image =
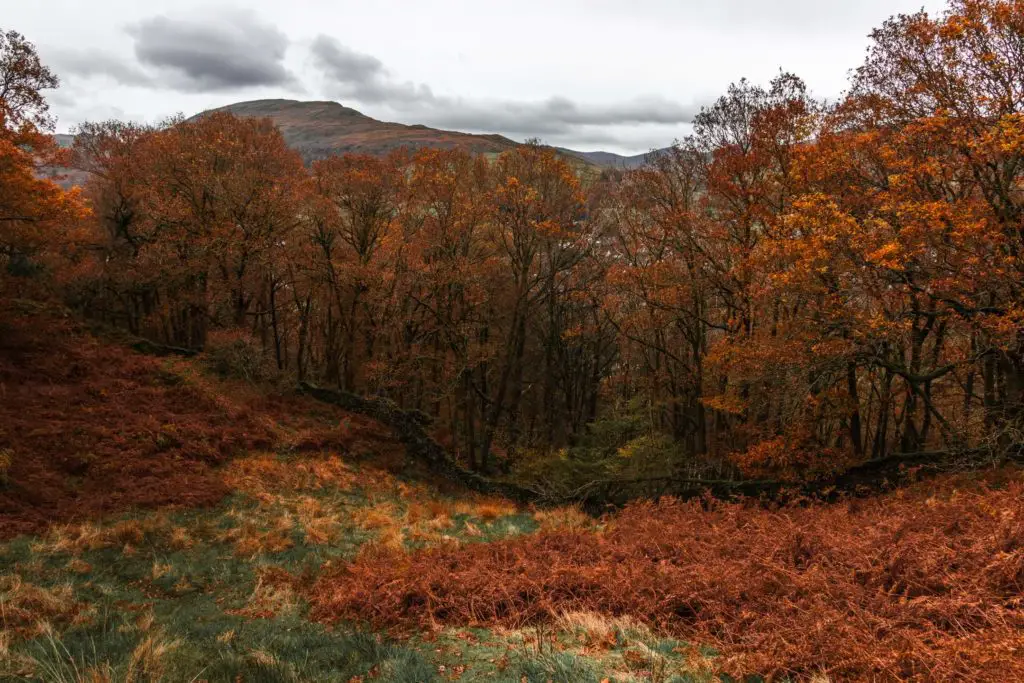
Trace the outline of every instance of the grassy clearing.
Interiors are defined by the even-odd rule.
[[[384,471],[350,465],[335,455],[295,456],[261,453],[232,461],[219,470],[224,484],[235,492],[214,508],[186,510],[140,511],[106,520],[56,526],[40,536],[22,536],[0,545],[0,678],[47,681],[359,681],[492,680],[531,681],[669,680],[692,663],[674,641],[661,641],[634,624],[568,614],[560,627],[548,630],[494,631],[447,628],[398,642],[348,623],[329,628],[308,620],[305,593],[324,569],[381,552],[490,542],[546,529],[594,527],[594,521],[572,508],[535,514],[498,499],[444,497],[422,484],[402,480]]]

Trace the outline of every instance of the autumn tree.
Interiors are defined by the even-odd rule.
[[[384,159],[363,155],[346,155],[316,162],[311,170],[317,200],[311,216],[310,237],[319,278],[328,297],[322,306],[323,355],[328,379],[349,390],[366,389],[360,376],[370,369],[378,339],[378,331],[394,312],[392,305],[402,236],[398,230],[396,217],[405,193],[405,155],[397,154]]]
[[[864,65],[856,74],[850,95],[830,114],[821,133],[796,158],[804,187],[777,231],[759,249],[770,297],[793,304],[784,338],[795,342],[790,355],[810,371],[804,418],[783,420],[779,437],[754,446],[740,459],[751,472],[761,466],[792,471],[814,465],[839,469],[863,460],[971,458],[995,438],[1005,453],[1017,430],[1019,355],[1019,222],[1020,148],[1018,141],[1021,59],[1022,5],[1010,2],[955,2],[940,19],[922,13],[894,18],[873,34],[874,44]],[[746,355],[740,346],[733,358]]]
[[[865,64],[856,74],[850,105],[851,128],[868,122],[877,131],[892,170],[882,190],[898,216],[876,259],[905,296],[915,320],[904,352],[887,368],[907,386],[906,410],[915,415],[904,430],[903,447],[918,448],[926,442],[928,424],[937,424],[948,447],[961,446],[971,436],[973,407],[981,407],[986,430],[1018,430],[1024,396],[1024,329],[1021,324],[1022,193],[1024,114],[1022,107],[1024,63],[1024,3],[1012,0],[954,0],[945,14],[935,20],[922,13],[894,18],[873,33],[874,45]],[[939,385],[966,391],[962,401],[935,397]],[[1003,447],[1015,438],[1003,433]]]
[[[9,274],[27,274],[37,267],[35,256],[47,247],[60,248],[59,235],[73,226],[84,211],[75,192],[65,192],[46,176],[46,169],[60,164],[63,158],[52,138],[46,134],[53,126],[42,91],[58,87],[58,79],[39,59],[34,46],[15,31],[0,31],[0,263]]]
[[[684,443],[690,458],[706,458],[719,465],[721,456],[775,436],[798,418],[806,391],[807,365],[791,357],[793,350],[782,331],[793,305],[771,294],[763,249],[780,231],[805,185],[797,160],[812,145],[820,110],[797,77],[783,73],[766,89],[741,81],[696,117],[693,135],[625,179],[617,204],[616,257],[609,271],[614,290],[605,309],[618,328],[626,357],[622,370],[639,388],[654,417],[651,428]],[[692,462],[684,463],[691,473],[701,468]]]
[[[49,108],[42,91],[59,87],[58,77],[40,61],[34,45],[16,31],[0,31],[0,113],[5,131],[9,134],[15,131],[52,130],[53,122],[49,114]]]
[[[499,427],[507,427],[507,444],[515,446],[520,438],[523,403],[529,386],[554,379],[533,376],[526,367],[527,350],[530,333],[541,334],[545,350],[558,342],[565,330],[557,314],[559,304],[566,294],[572,271],[583,259],[589,245],[589,236],[584,219],[584,200],[578,179],[570,167],[551,150],[530,144],[499,156],[495,170],[495,239],[502,270],[500,277],[502,291],[492,298],[488,324],[482,331],[483,344],[496,344],[496,358],[481,365],[475,384],[485,400],[479,449],[481,467],[491,468],[492,447]],[[550,369],[553,359],[545,354],[541,368]]]
[[[84,127],[79,135],[78,164],[92,174],[89,193],[98,209],[95,220],[106,243],[108,285],[128,273],[128,281],[115,294],[133,326],[170,343],[190,347],[202,347],[209,326],[245,328],[270,341],[280,366],[284,364],[279,295],[284,277],[280,267],[280,254],[289,247],[289,233],[298,226],[305,179],[298,154],[287,148],[279,132],[267,121],[215,114],[193,121],[172,121],[158,131],[118,123]]]
[[[659,155],[646,166],[627,176],[618,188],[614,213],[613,242],[616,258],[608,270],[609,291],[603,309],[615,328],[623,358],[618,383],[628,399],[633,391],[643,397],[652,418],[649,429],[666,432],[686,443],[692,455],[706,454],[708,421],[702,400],[705,381],[705,363],[709,342],[717,330],[711,316],[716,315],[704,235],[707,227],[699,207],[706,163],[699,152],[676,145]]]
[[[446,424],[452,439],[451,446],[475,467],[480,399],[473,380],[476,369],[493,355],[493,347],[484,343],[483,329],[487,322],[485,308],[492,295],[497,269],[493,217],[493,173],[487,160],[459,150],[421,150],[412,158],[407,209],[401,221],[407,242],[405,280],[400,290],[406,303],[404,316],[409,323],[403,336],[407,341],[398,372],[417,377],[412,388],[412,405],[436,415]]]
[[[92,211],[91,227],[95,248],[91,271],[68,287],[67,295],[73,304],[88,306],[92,315],[125,327],[134,334],[144,333],[143,325],[156,311],[160,286],[141,269],[140,253],[150,244],[151,236],[144,228],[142,204],[147,143],[157,133],[154,127],[116,121],[85,123],[77,129],[70,163],[74,169],[86,175],[85,196]]]

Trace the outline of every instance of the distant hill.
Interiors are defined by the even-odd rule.
[[[499,135],[482,135],[434,129],[421,125],[410,125],[379,121],[336,102],[324,101],[305,102],[292,100],[276,99],[243,102],[200,113],[193,119],[216,111],[226,111],[239,116],[270,118],[279,128],[288,144],[301,153],[306,162],[344,153],[362,153],[380,155],[399,148],[460,148],[475,153],[499,153],[517,146],[516,142]]]
[[[627,170],[637,168],[643,165],[649,156],[665,152],[668,148],[657,149],[650,152],[630,156],[626,156],[604,151],[582,152],[564,148],[556,148],[561,152],[574,155],[601,167],[610,167]]]
[[[76,186],[84,186],[89,177],[89,173],[76,169],[52,167],[43,168],[40,174],[54,180],[65,189],[69,189]],[[73,135],[67,134],[55,134],[53,137],[58,146],[66,148],[73,146],[75,139]]]
[[[236,103],[209,111],[227,111],[239,116],[268,117],[277,124],[289,145],[298,150],[307,162],[347,152],[383,154],[398,148],[460,148],[475,153],[501,153],[520,144],[498,134],[475,134],[435,129],[422,125],[409,125],[376,120],[356,110],[331,101],[306,102],[282,99],[271,99]],[[626,169],[640,167],[648,154],[625,156],[607,152],[582,152],[565,148],[555,148],[558,152],[588,165]]]

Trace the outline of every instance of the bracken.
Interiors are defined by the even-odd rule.
[[[441,547],[407,554],[397,551],[362,554],[353,564],[327,572],[311,590],[312,617],[327,622],[349,619],[368,621],[377,627],[408,630],[455,624],[515,627],[552,620],[567,612],[587,612],[614,617],[634,617],[661,631],[720,651],[715,665],[732,674],[769,674],[807,678],[824,673],[836,679],[1024,681],[1024,484],[1015,480],[1000,491],[953,480],[941,485],[941,492],[901,491],[879,499],[767,510],[748,505],[670,500],[632,504],[608,521],[604,532],[554,531],[492,543]]]

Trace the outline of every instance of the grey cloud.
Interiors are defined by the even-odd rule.
[[[606,105],[582,105],[561,96],[535,102],[470,100],[465,98],[435,95],[428,85],[396,81],[380,60],[372,56],[356,52],[327,36],[321,35],[312,44],[313,61],[326,78],[332,96],[371,105],[382,105],[424,124],[474,131],[501,132],[528,136],[561,137],[579,133],[581,129],[592,126],[652,124],[689,124],[699,109],[699,105],[686,106],[661,98],[653,97]]]
[[[127,29],[135,41],[135,54],[139,61],[157,70],[166,77],[166,84],[176,89],[189,92],[211,92],[258,86],[297,86],[297,79],[283,64],[289,41],[287,36],[274,27],[263,23],[251,12],[239,12],[212,19],[197,20],[159,16],[141,22]]]
[[[340,84],[347,84],[361,86],[379,79],[387,79],[387,74],[383,64],[380,60],[372,56],[358,53],[326,36],[320,35],[313,42],[311,49],[314,59],[319,67]]]
[[[48,55],[58,75],[87,78],[98,77],[108,77],[121,84],[135,86],[144,86],[153,84],[152,78],[134,65],[111,54],[98,49],[72,50],[63,49],[49,52]]]
[[[311,49],[314,62],[329,80],[332,93],[337,97],[356,100],[368,104],[380,104],[409,106],[432,101],[436,99],[429,87],[421,84],[395,82],[380,60],[375,57],[356,52],[326,36],[320,35],[313,42]]]
[[[68,131],[85,121],[95,121],[113,119],[123,120],[130,118],[124,109],[107,101],[99,101],[93,97],[96,91],[95,87],[87,83],[72,83],[55,90],[48,100],[51,106],[51,111],[55,114],[58,121],[59,130]]]
[[[688,125],[699,110],[699,106],[685,106],[659,98],[648,98],[608,105],[584,106],[561,97],[556,97],[540,102],[482,102],[450,98],[438,98],[430,103],[430,110],[424,113],[429,124],[476,130],[496,129],[529,135],[562,135],[574,132],[583,127],[648,124]]]

